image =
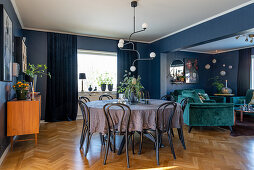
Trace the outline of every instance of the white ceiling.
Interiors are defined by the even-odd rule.
[[[133,8],[130,7],[131,0],[12,0],[15,10],[19,13],[22,24],[25,29],[42,30],[47,31],[64,32],[111,38],[127,38],[133,29]],[[140,28],[143,22],[148,23],[149,27],[146,31],[136,35],[133,38],[138,41],[150,42],[174,33],[178,31],[215,17],[226,13],[251,3],[251,0],[138,0],[139,7],[136,9],[137,23],[137,29]]]
[[[246,37],[244,36],[242,36],[238,39],[234,38],[236,37],[235,36],[231,37],[216,41],[189,48],[187,48],[181,51],[197,52],[201,53],[214,54],[226,52],[235,50],[240,49],[254,47],[254,41],[253,43],[247,42],[245,41]],[[247,33],[250,34],[254,34],[252,33]]]

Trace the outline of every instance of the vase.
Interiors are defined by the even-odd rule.
[[[108,84],[108,90],[111,91],[113,90],[113,84]]]
[[[106,89],[106,84],[101,84],[101,91],[105,91]]]
[[[88,89],[91,93],[92,89],[91,84]]]
[[[228,88],[228,83],[226,79],[226,87],[223,87],[221,90],[222,93],[225,94],[231,94],[232,93],[232,89],[230,88]]]
[[[129,103],[134,104],[132,103],[137,103],[137,98],[134,92],[131,92],[129,96],[128,95],[128,99]]]
[[[27,94],[28,90],[16,90],[17,98],[17,100],[26,100],[27,98]]]

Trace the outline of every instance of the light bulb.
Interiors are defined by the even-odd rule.
[[[124,44],[120,42],[119,41],[118,46],[119,48],[123,48]]]
[[[156,56],[157,55],[153,52],[150,53],[150,58],[155,58]]]
[[[136,71],[136,67],[135,66],[131,66],[130,69],[131,73],[132,72]]]
[[[124,44],[124,40],[122,39],[120,39],[119,42],[120,43]]]
[[[147,23],[143,23],[142,25],[142,29],[147,29],[148,26]]]

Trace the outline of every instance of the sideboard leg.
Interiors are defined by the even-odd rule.
[[[13,136],[10,137],[11,147],[12,152],[13,150]]]
[[[37,145],[37,134],[35,134],[35,145]]]
[[[241,111],[241,122],[243,122],[243,111]]]

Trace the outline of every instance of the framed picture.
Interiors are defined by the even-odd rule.
[[[198,70],[198,60],[195,58],[187,58],[183,61],[185,61],[185,77],[186,83],[198,83],[199,79]]]
[[[0,71],[0,80],[3,81],[12,81],[12,72],[13,54],[13,37],[12,22],[8,15],[6,11],[4,9],[2,4],[0,7],[0,35],[1,33],[0,40],[0,45],[1,43],[0,52],[0,66],[1,64]]]

